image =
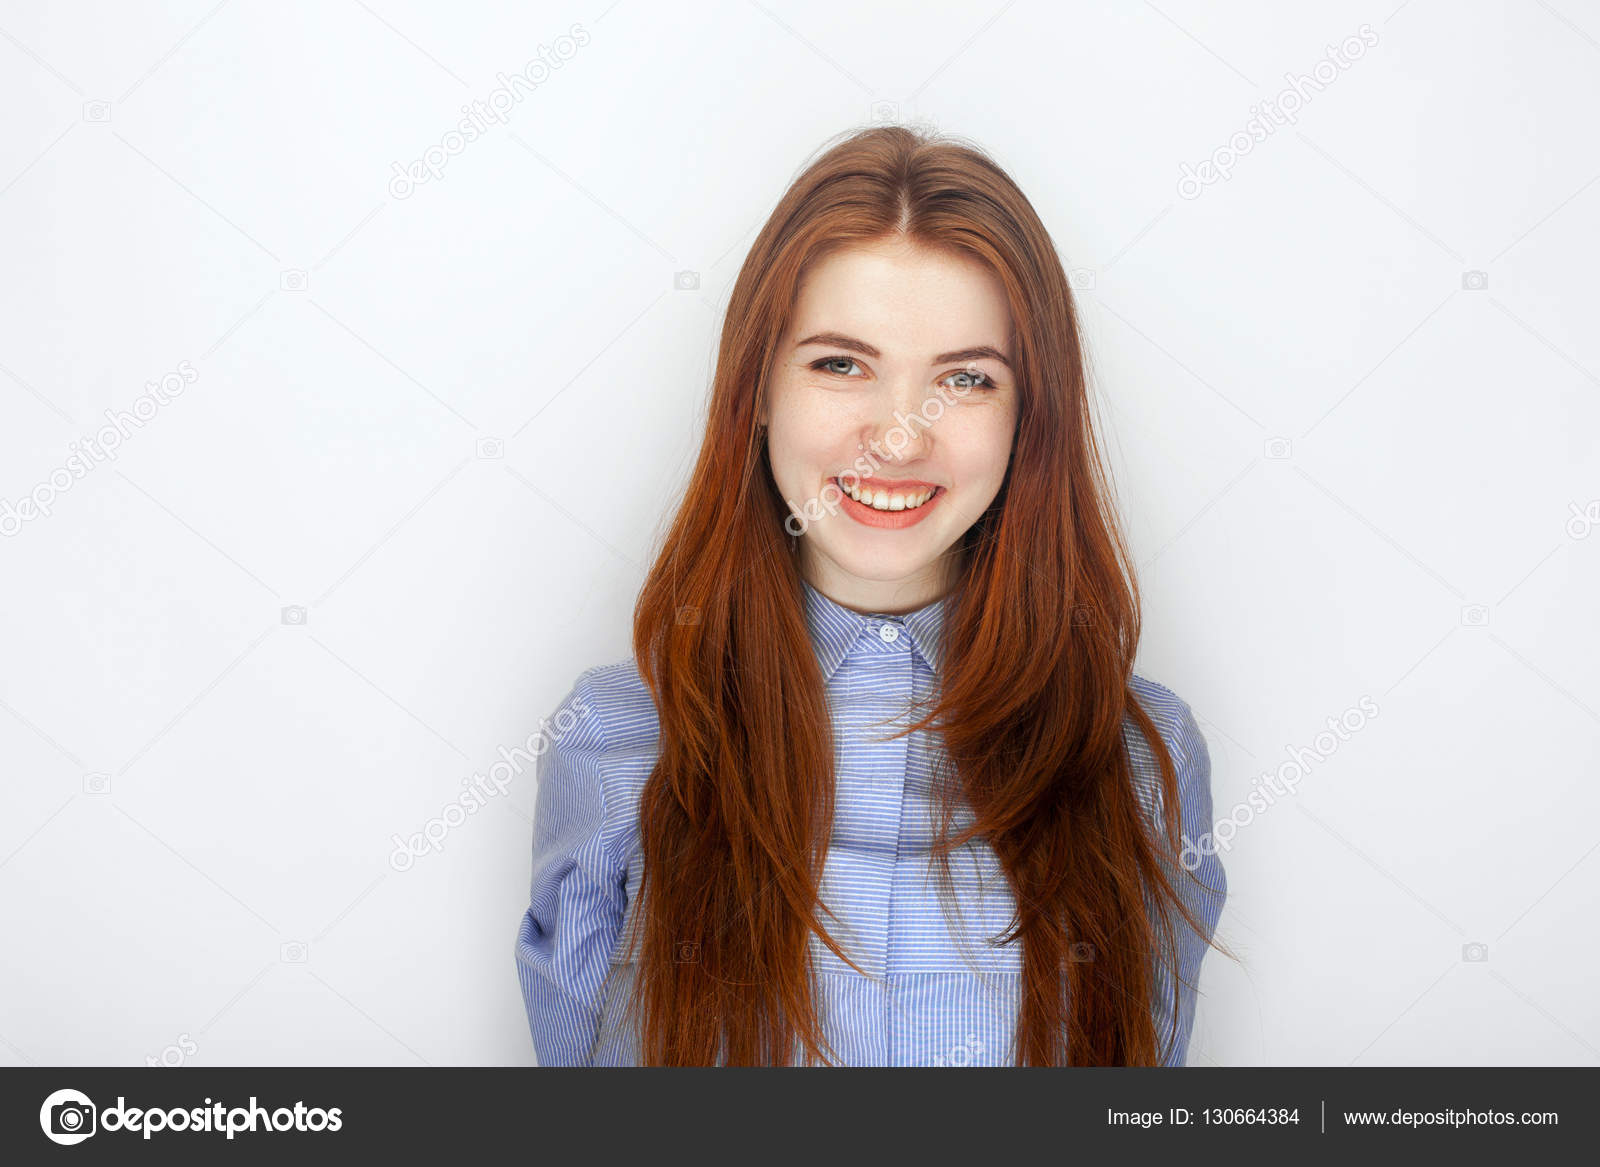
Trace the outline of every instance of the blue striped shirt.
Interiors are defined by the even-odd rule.
[[[923,730],[889,741],[880,740],[910,722],[908,707],[932,696],[940,668],[941,628],[947,599],[899,616],[865,615],[846,609],[805,583],[807,623],[826,686],[836,739],[835,819],[820,889],[824,925],[866,975],[849,968],[813,934],[811,944],[820,1022],[833,1049],[845,1065],[1010,1065],[1021,975],[1021,946],[986,944],[1009,927],[1015,903],[993,851],[979,839],[950,854],[954,902],[943,904],[928,852],[937,828],[931,779],[938,736]],[[658,725],[652,699],[631,659],[585,671],[569,693],[538,766],[530,905],[520,922],[515,957],[533,1042],[540,1065],[637,1065],[637,1020],[624,1009],[636,967],[625,952],[642,873],[637,816],[640,795],[657,759]],[[1211,832],[1210,764],[1206,743],[1187,704],[1166,688],[1135,674],[1132,688],[1156,722],[1178,768],[1182,829],[1191,840]],[[1185,1065],[1204,941],[1175,916],[1180,942],[1176,963],[1181,989],[1177,1014],[1171,1012],[1172,968],[1158,960],[1152,1012],[1166,1065]],[[1175,868],[1188,907],[1214,931],[1227,892],[1224,872],[1216,853],[1204,856],[1195,873],[1214,893],[1206,894]],[[1148,745],[1129,717],[1124,724],[1139,798],[1148,816],[1160,814],[1158,773]],[[954,819],[958,828],[973,821],[962,806]]]

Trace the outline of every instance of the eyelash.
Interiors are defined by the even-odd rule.
[[[847,378],[847,374],[836,373],[825,367],[837,361],[848,361],[853,365],[858,364],[854,358],[842,354],[819,359],[811,363],[810,368],[815,371],[832,373],[830,374]],[[982,371],[962,369],[946,376],[965,375],[981,379],[979,383],[969,387],[989,391],[993,391],[999,387]]]

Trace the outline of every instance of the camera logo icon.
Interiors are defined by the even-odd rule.
[[[679,626],[700,624],[700,610],[697,606],[687,605],[676,608],[675,621]]]
[[[700,289],[700,277],[698,272],[690,270],[675,272],[674,279],[674,288],[681,291],[696,290]]]
[[[307,290],[308,284],[308,275],[303,269],[286,269],[280,275],[280,289],[289,292],[303,292]]]
[[[304,942],[290,941],[280,944],[280,961],[284,963],[303,963],[307,961],[307,946]]]
[[[42,1131],[51,1141],[61,1145],[76,1145],[96,1133],[96,1109],[92,1101],[83,1093],[75,1090],[66,1089],[53,1092],[45,1100],[39,1113]]]
[[[1086,268],[1074,268],[1068,272],[1068,282],[1071,289],[1075,291],[1093,291],[1096,287],[1097,274],[1094,269]]]
[[[111,119],[111,103],[100,100],[86,102],[83,106],[83,121],[90,123],[108,123]]]
[[[1071,942],[1068,947],[1068,961],[1085,963],[1094,961],[1096,953],[1095,946],[1088,942]]]
[[[1461,625],[1475,627],[1487,626],[1489,622],[1489,611],[1486,606],[1478,604],[1464,606],[1461,610]]]
[[[84,775],[83,786],[84,793],[100,795],[110,793],[111,787],[111,776],[102,772],[94,772]]]
[[[1292,440],[1285,437],[1274,437],[1266,440],[1264,444],[1264,458],[1271,460],[1289,460],[1292,455]]]
[[[881,100],[872,102],[871,111],[871,121],[877,124],[895,124],[901,122],[901,114],[900,107],[897,102],[886,100]]]
[[[1478,942],[1470,942],[1462,945],[1462,961],[1467,962],[1487,962],[1489,958],[1488,946],[1484,943]]]
[[[482,438],[476,442],[476,455],[478,459],[483,460],[499,459],[503,457],[504,449],[503,442],[497,438]]]
[[[281,608],[281,623],[285,625],[305,625],[307,621],[307,611],[305,607],[300,605],[292,605]]]
[[[1461,286],[1465,290],[1481,291],[1488,288],[1488,274],[1481,270],[1470,270],[1463,273]]]
[[[674,950],[675,959],[677,963],[700,963],[700,946],[698,941],[677,941]]]

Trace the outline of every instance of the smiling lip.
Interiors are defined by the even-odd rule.
[[[875,490],[881,489],[891,493],[900,492],[902,493],[936,489],[936,484],[918,480],[892,480],[876,476],[870,476],[859,480],[858,485],[864,486],[871,485]],[[833,480],[842,486],[837,477]]]
[[[912,526],[922,521],[930,510],[940,502],[947,491],[941,486],[916,480],[889,480],[873,477],[863,480],[862,485],[871,485],[875,491],[882,490],[891,493],[931,489],[935,492],[924,504],[911,510],[883,511],[857,501],[841,490],[841,506],[845,513],[860,524],[881,529],[900,529]],[[836,477],[833,484],[840,485]]]

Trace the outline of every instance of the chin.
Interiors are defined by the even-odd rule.
[[[907,554],[903,555],[885,554],[881,544],[874,548],[858,546],[831,550],[828,554],[840,568],[858,579],[886,583],[902,581],[920,574],[934,561],[927,554]]]

